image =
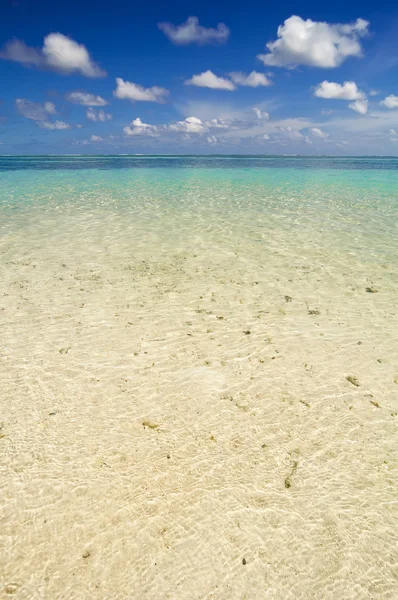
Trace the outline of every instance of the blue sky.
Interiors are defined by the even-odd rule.
[[[357,154],[398,155],[398,10],[390,0],[377,3],[337,1],[327,5],[317,2],[286,3],[244,2],[161,2],[92,1],[2,0],[0,10],[0,154],[47,153],[243,153]]]

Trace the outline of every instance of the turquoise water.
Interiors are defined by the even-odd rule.
[[[8,539],[6,552],[0,553],[0,571],[20,598],[146,598],[208,598],[361,599],[398,597],[396,536],[398,479],[398,158],[105,156],[0,157],[0,162],[0,427],[2,530]]]

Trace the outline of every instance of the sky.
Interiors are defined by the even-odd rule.
[[[270,3],[256,0],[220,2],[176,0],[172,2],[121,0],[0,0],[0,154],[263,154],[398,155],[398,8],[389,0],[322,3],[313,1]]]

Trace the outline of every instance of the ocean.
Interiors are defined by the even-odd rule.
[[[67,156],[0,156],[0,492],[3,508],[0,565],[4,585],[18,598],[119,599],[343,599],[394,598],[398,596],[397,548],[398,490],[398,158],[378,157],[219,156]]]

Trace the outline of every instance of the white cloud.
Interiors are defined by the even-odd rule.
[[[136,83],[125,81],[121,78],[117,78],[116,81],[117,86],[113,93],[115,97],[132,101],[136,101],[163,102],[165,97],[170,93],[167,89],[156,86],[150,88],[146,88]]]
[[[57,120],[55,122],[45,121],[38,121],[37,124],[42,128],[52,130],[62,130],[69,129],[72,127],[71,126],[63,121]]]
[[[158,127],[153,125],[147,124],[142,122],[140,118],[135,118],[129,126],[124,127],[123,131],[126,135],[131,136],[140,135],[145,136],[156,137],[158,134]]]
[[[217,28],[207,28],[200,25],[198,18],[194,16],[190,16],[185,23],[177,26],[167,22],[159,23],[158,26],[161,31],[174,43],[178,45],[185,45],[193,43],[201,45],[212,43],[222,43],[226,42],[229,36],[230,32],[229,28],[223,23],[218,23]]]
[[[183,121],[179,121],[175,123],[170,125],[167,127],[168,131],[174,132],[193,133],[202,133],[204,128],[203,122],[199,118],[191,116],[187,118]]]
[[[93,135],[92,135],[90,139],[93,142],[99,142],[103,141],[103,138],[101,136]]]
[[[199,87],[204,87],[212,89],[216,89],[232,91],[236,89],[236,87],[233,82],[225,78],[216,76],[212,71],[208,70],[200,74],[194,75],[190,80],[185,81],[185,85],[193,85]]]
[[[26,118],[36,121],[43,121],[47,120],[49,114],[56,114],[56,109],[55,105],[51,102],[46,102],[43,104],[32,102],[28,100],[19,98],[16,101],[16,106],[19,113]]]
[[[298,16],[294,15],[284,21],[284,24],[279,26],[277,32],[278,40],[267,43],[268,54],[261,54],[257,56],[266,66],[293,67],[299,65],[304,65],[327,68],[339,67],[347,57],[353,56],[358,57],[362,56],[362,49],[359,39],[367,33],[369,23],[362,19],[357,19],[354,23],[346,24],[331,24],[324,22],[317,22],[310,19],[305,20]]]
[[[320,128],[314,127],[312,129],[311,127],[311,132],[314,137],[317,137],[322,139],[326,139],[330,136],[328,134],[323,131]]]
[[[99,122],[104,122],[108,120],[112,120],[112,116],[110,113],[106,113],[103,109],[96,111],[90,107],[86,112],[86,116],[88,120],[90,120],[94,122],[101,121]]]
[[[163,133],[163,134],[172,133],[182,133],[188,135],[192,133],[196,133],[200,134],[205,132],[207,128],[203,122],[197,117],[192,116],[180,121],[169,124],[158,125],[153,125],[142,122],[140,118],[134,119],[129,126],[126,126],[123,131],[128,136],[134,136],[138,135],[143,136],[156,137]]]
[[[218,143],[218,139],[214,136],[209,136],[206,138],[208,143],[212,145],[216,144]]]
[[[27,46],[23,41],[17,40],[13,40],[8,42],[0,53],[0,58],[20,63],[27,67],[35,66],[35,67],[52,70],[64,75],[76,73],[89,77],[102,77],[107,74],[94,62],[85,46],[60,33],[51,33],[44,38],[44,44],[42,48],[38,50],[35,48]]]
[[[390,141],[393,142],[398,142],[398,134],[396,130],[394,129],[390,129],[389,133],[390,135]]]
[[[44,110],[49,114],[53,115],[57,113],[56,108],[54,103],[48,101],[44,103]]]
[[[364,100],[366,97],[364,93],[359,90],[355,82],[351,81],[347,81],[342,84],[331,82],[325,80],[318,85],[314,93],[315,97],[330,99],[355,100]]]
[[[369,100],[366,99],[362,100],[357,100],[353,102],[348,105],[351,109],[358,113],[363,115],[367,113],[368,109],[368,101]]]
[[[48,115],[54,115],[57,113],[56,108],[54,103],[48,101],[43,104],[37,103],[24,99],[18,98],[16,101],[16,106],[19,113],[26,118],[35,121],[42,129],[55,130],[70,129],[71,126],[63,121],[57,120],[54,122],[48,120]]]
[[[104,106],[108,104],[108,102],[100,96],[84,92],[75,91],[70,93],[66,95],[66,100],[75,104],[79,104],[85,106]]]
[[[261,109],[257,107],[255,107],[252,109],[256,116],[258,120],[268,120],[269,118],[269,113],[264,111],[261,111]]]
[[[388,95],[384,100],[379,103],[389,109],[391,109],[398,108],[398,96],[392,95]]]
[[[253,71],[247,75],[241,72],[231,72],[229,75],[233,82],[238,85],[252,87],[267,86],[272,85],[272,82],[265,74]]]
[[[209,128],[209,129],[213,128],[220,129],[228,129],[229,125],[229,123],[227,120],[214,118],[205,122],[205,126]]]

